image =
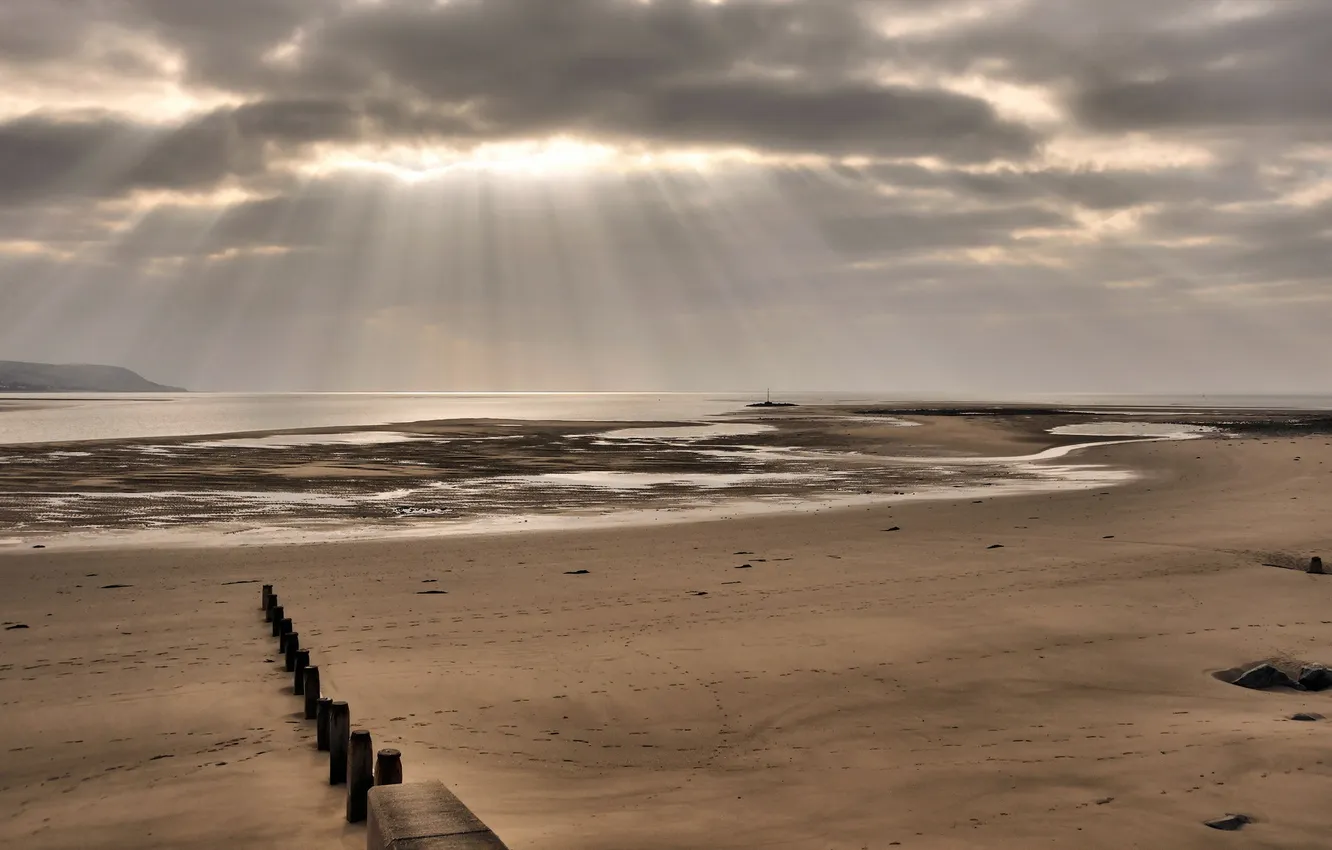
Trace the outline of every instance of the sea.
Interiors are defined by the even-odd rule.
[[[366,427],[432,420],[467,419],[636,422],[702,420],[743,410],[746,404],[763,400],[762,394],[750,393],[302,393],[256,394],[206,393],[132,395],[120,394],[0,394],[0,444],[44,443],[210,435],[339,427]],[[803,392],[779,394],[775,400],[806,404],[937,403],[947,401],[975,403],[1023,403],[1100,408],[1239,409],[1332,410],[1332,395],[1106,395],[1050,394],[1000,398],[957,398],[917,393],[912,395]]]

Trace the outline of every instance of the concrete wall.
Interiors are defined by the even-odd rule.
[[[439,781],[381,786],[370,789],[368,808],[367,850],[507,850],[503,842]]]

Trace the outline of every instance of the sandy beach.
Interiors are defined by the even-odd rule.
[[[1324,801],[1332,792],[1331,722],[1292,722],[1295,712],[1332,713],[1332,694],[1245,690],[1216,680],[1211,672],[1270,657],[1332,663],[1332,579],[1283,568],[1332,551],[1327,510],[1332,458],[1327,435],[1143,443],[1088,450],[1081,460],[1139,471],[1139,480],[1109,489],[862,507],[632,527],[319,544],[196,548],[13,549],[0,553],[5,629],[0,636],[0,845],[34,848],[362,848],[365,830],[342,822],[343,791],[324,784],[326,770],[258,610],[261,582],[272,582],[322,673],[325,692],[350,702],[354,724],[403,752],[407,780],[443,779],[514,849],[717,848],[1325,848]],[[1021,453],[1060,443],[987,423],[940,422],[929,439],[957,451]],[[1238,833],[1215,832],[1203,820],[1243,812],[1257,821]]]

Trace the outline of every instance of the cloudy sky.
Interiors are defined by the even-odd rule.
[[[125,364],[156,380],[201,389],[849,389],[994,395],[1030,392],[1315,392],[1332,390],[1332,9],[1329,0],[181,0],[2,0],[0,29],[0,358]]]

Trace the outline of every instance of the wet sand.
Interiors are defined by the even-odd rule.
[[[1291,722],[1294,712],[1332,713],[1332,693],[1254,692],[1219,683],[1209,673],[1268,656],[1332,662],[1332,579],[1264,566],[1332,553],[1328,515],[1332,449],[1323,435],[1136,444],[1089,450],[1085,459],[1141,470],[1141,480],[1111,489],[954,502],[927,502],[664,526],[299,546],[93,551],[29,550],[0,553],[4,620],[31,628],[0,632],[0,844],[41,848],[363,847],[363,830],[342,824],[342,791],[328,788],[309,724],[299,720],[257,606],[257,581],[272,581],[322,672],[327,692],[352,704],[353,723],[403,751],[408,779],[442,778],[514,848],[884,848],[1174,847],[1311,848],[1327,846],[1323,803],[1332,792],[1332,722]],[[955,428],[987,431],[985,453],[1057,443],[990,423],[957,422]],[[1200,825],[1227,812],[1247,812],[1259,821],[1230,835]]]
[[[555,514],[586,519],[614,512],[617,523],[630,511],[685,511],[702,506],[754,512],[764,500],[832,503],[850,496],[879,498],[963,486],[998,486],[1016,482],[1059,484],[1061,472],[997,461],[953,469],[926,462],[902,465],[891,457],[899,453],[950,456],[993,449],[1021,454],[1035,446],[1088,441],[1043,433],[1049,423],[1039,417],[1000,422],[929,416],[905,420],[816,408],[707,424],[598,422],[475,421],[403,423],[391,429],[323,429],[166,440],[121,440],[0,446],[0,547],[55,542],[68,546],[72,535],[97,545],[109,531],[131,541],[291,541],[442,534],[545,522]]]

